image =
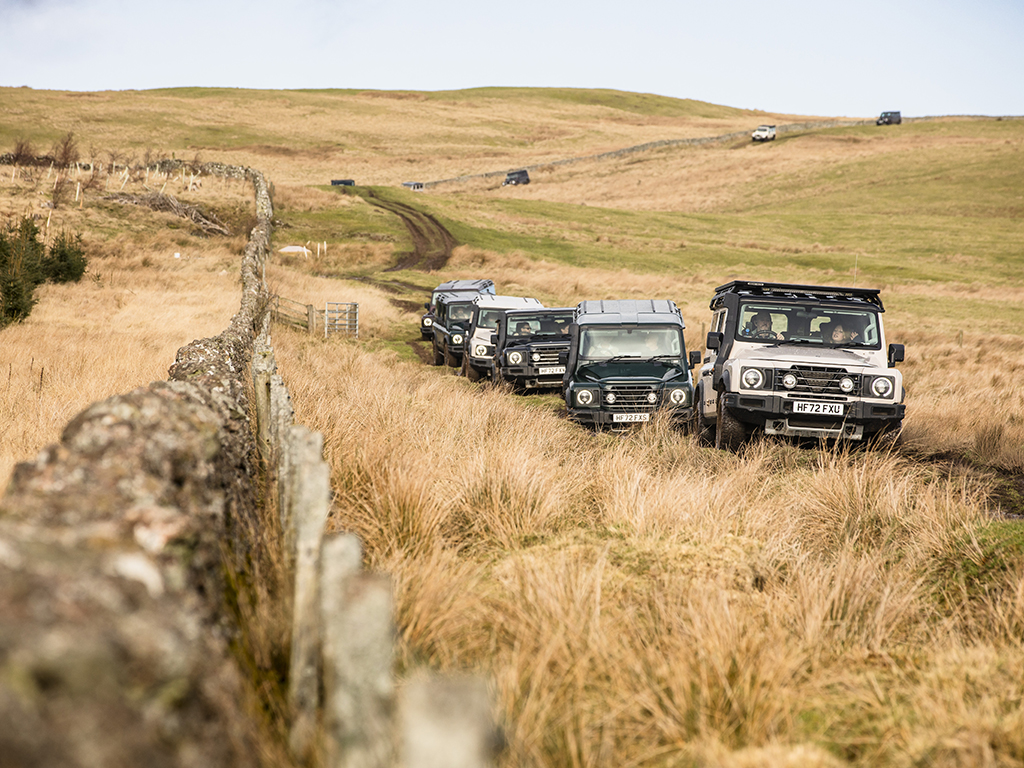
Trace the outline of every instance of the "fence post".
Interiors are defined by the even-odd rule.
[[[392,674],[394,637],[390,578],[381,574],[355,573],[342,577],[330,570],[335,565],[325,560],[328,569],[322,582],[323,646],[325,700],[326,768],[390,768],[394,765],[395,739],[392,714],[394,694]]]
[[[313,334],[315,333],[316,325],[316,319],[317,313],[312,304],[306,304],[308,333]]]
[[[401,692],[402,768],[489,768],[501,746],[501,736],[493,724],[490,699],[485,681],[479,677],[467,675],[448,677],[425,675],[409,681]]]
[[[311,755],[316,734],[319,693],[320,600],[318,590],[321,544],[330,506],[329,468],[322,458],[323,439],[321,434],[298,424],[289,428],[290,460],[289,476],[284,481],[290,486],[295,545],[294,598],[289,686],[289,702],[293,718],[289,739],[292,753],[304,761]]]
[[[260,454],[268,469],[272,467],[272,451],[276,442],[272,440],[271,413],[271,377],[276,371],[276,363],[266,327],[269,323],[269,314],[265,319],[264,328],[257,340],[252,367],[255,407],[257,423],[257,437]]]

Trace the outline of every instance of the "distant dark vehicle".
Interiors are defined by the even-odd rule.
[[[423,190],[424,186],[423,182],[402,182],[402,186],[410,189],[414,191],[419,191]]]
[[[509,171],[501,186],[512,185],[525,185],[530,183],[530,179],[527,171],[525,170]]]
[[[355,186],[355,181],[351,179],[341,179],[339,180],[332,180],[331,183],[332,186]]]
[[[471,280],[457,280],[449,281],[439,284],[432,292],[431,300],[423,305],[427,311],[421,318],[421,337],[425,340],[430,340],[434,338],[433,325],[436,314],[436,305],[438,296],[443,293],[465,293],[471,299],[478,294],[495,294],[495,287],[493,281],[488,279],[475,279]]]
[[[876,125],[896,125],[901,124],[901,113],[898,111],[884,111],[876,121]]]

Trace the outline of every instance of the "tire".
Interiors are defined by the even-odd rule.
[[[717,421],[715,433],[715,445],[717,449],[735,452],[740,449],[747,437],[746,428],[723,404],[724,398],[721,392],[718,399],[717,416]]]
[[[433,340],[433,366],[440,366],[444,364],[444,357],[441,351],[439,350],[436,337]]]
[[[481,374],[469,363],[468,355],[464,354],[463,357],[463,374],[468,381],[475,382],[479,382],[481,378]]]
[[[459,366],[459,362],[449,350],[447,343],[444,348],[443,355],[443,360],[446,365],[450,367],[455,368]]]

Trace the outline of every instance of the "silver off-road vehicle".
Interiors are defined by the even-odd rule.
[[[721,449],[735,450],[755,432],[789,437],[865,441],[880,438],[891,441],[899,435],[905,411],[902,374],[893,366],[904,359],[904,345],[886,344],[882,320],[883,306],[878,290],[736,281],[718,287],[710,305],[713,315],[706,353],[697,385],[698,425],[703,437]]]

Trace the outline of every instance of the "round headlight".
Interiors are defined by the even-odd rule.
[[[537,362],[542,358],[538,352],[533,352],[531,356],[532,361]]]
[[[474,345],[474,355],[478,357],[484,357],[486,354],[486,346],[482,344]]]
[[[460,334],[453,334],[452,337],[452,342],[455,344],[461,344],[463,341],[463,336]]]
[[[422,319],[422,325],[425,327],[431,327],[433,322],[432,318],[427,317]]]
[[[577,404],[586,406],[592,404],[594,397],[592,390],[583,389],[576,392],[576,400]]]
[[[605,401],[609,404],[613,404],[617,401],[614,392],[608,392],[605,396]]]
[[[879,377],[872,380],[871,389],[876,396],[884,398],[891,396],[893,389],[893,383],[889,378],[883,377]]]
[[[853,391],[854,387],[854,381],[849,377],[843,377],[840,381],[839,386],[840,390],[845,393],[849,393]]]
[[[686,391],[682,389],[672,389],[669,395],[669,399],[672,404],[677,405],[684,403],[686,399]]]
[[[517,351],[512,351],[514,352],[509,353],[508,358],[509,363],[513,365],[517,365],[521,364],[523,360],[523,356],[521,352]]]
[[[743,370],[741,377],[742,382],[745,387],[751,389],[756,389],[761,387],[764,382],[764,376],[761,370],[756,368],[748,368]]]
[[[798,381],[797,376],[792,373],[788,373],[783,376],[782,381],[783,385],[788,389],[793,389],[797,385]]]

